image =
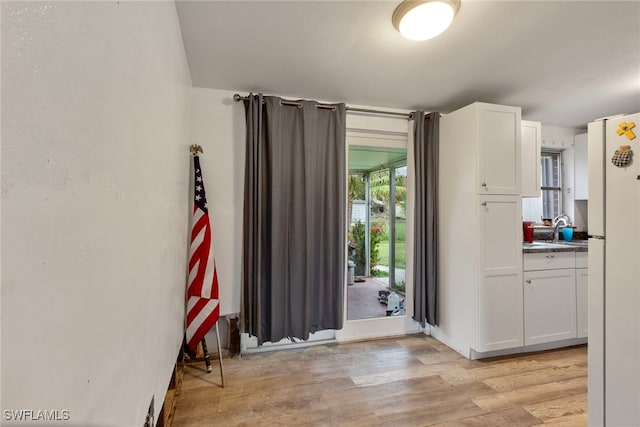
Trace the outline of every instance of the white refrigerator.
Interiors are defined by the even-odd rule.
[[[588,360],[588,410],[590,426],[640,426],[640,114],[613,117],[592,122],[588,126],[589,193],[588,206],[589,259],[588,293],[589,329]]]

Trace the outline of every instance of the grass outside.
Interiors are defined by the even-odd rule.
[[[401,242],[397,241],[395,248],[395,267],[404,269],[406,266],[406,246],[404,241]],[[389,241],[385,242],[380,242],[378,248],[379,246],[379,254],[378,265],[389,266]]]
[[[406,236],[406,221],[397,220],[396,225],[396,234],[395,257],[395,267],[404,269],[406,266],[406,246],[405,242]],[[379,252],[378,265],[389,266],[389,237],[388,230],[383,239],[378,245]]]

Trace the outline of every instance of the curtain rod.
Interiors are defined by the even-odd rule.
[[[413,113],[404,113],[382,110],[368,109],[352,107],[347,106],[346,111],[378,114],[398,116],[405,117],[408,119],[412,118]],[[289,105],[301,107],[302,105],[301,103],[294,101],[283,100],[280,102],[284,105]],[[234,94],[233,100],[237,102],[240,101],[249,100],[248,96],[242,96],[238,94]],[[324,104],[318,103],[317,108],[331,109],[335,109],[335,106],[330,104]]]

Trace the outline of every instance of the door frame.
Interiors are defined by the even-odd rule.
[[[384,148],[405,148],[407,152],[406,237],[406,280],[405,303],[406,314],[402,316],[395,316],[353,320],[347,320],[347,269],[345,269],[343,284],[344,293],[343,304],[343,328],[335,331],[335,339],[339,342],[358,340],[415,333],[421,330],[419,323],[412,319],[413,309],[413,242],[414,216],[413,212],[414,200],[414,161],[413,138],[413,122],[403,118],[381,116],[362,114],[349,114],[347,118],[346,150],[345,177],[349,175],[349,146],[366,146]],[[348,209],[345,209],[345,225],[349,223]],[[345,203],[348,203],[348,191],[345,191]],[[349,254],[345,254],[345,266],[347,264]],[[345,232],[345,248],[348,239]]]

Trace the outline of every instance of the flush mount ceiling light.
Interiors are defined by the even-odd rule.
[[[407,39],[419,41],[430,39],[440,34],[448,28],[460,7],[460,0],[404,0],[395,10],[392,17],[392,21],[395,28]]]

